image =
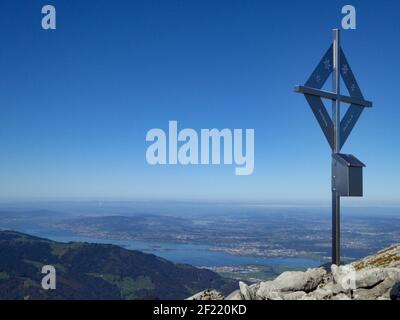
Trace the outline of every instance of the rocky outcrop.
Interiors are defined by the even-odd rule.
[[[222,300],[224,299],[224,295],[216,290],[208,289],[194,295],[186,300]]]
[[[382,267],[386,268],[389,267],[396,268],[400,268],[400,244],[397,244],[390,247],[379,252],[375,255],[369,256],[359,261],[352,263],[356,270],[366,269],[370,269],[376,267]]]
[[[391,300],[400,300],[400,243],[361,260],[347,265],[341,266],[331,265],[329,272],[324,268],[309,269],[304,272],[295,271],[291,272],[285,272],[272,281],[261,282],[256,284],[248,285],[239,281],[239,289],[233,292],[224,299],[229,300]],[[214,294],[215,300],[222,300],[223,296]],[[204,297],[209,301],[210,294]]]
[[[256,293],[256,296],[262,298],[268,296],[269,293],[274,292],[290,293],[299,292],[304,292],[308,293],[316,289],[323,279],[327,272],[322,268],[317,269],[310,269],[305,272],[296,271],[294,272],[284,272],[273,281],[270,281],[261,283]]]

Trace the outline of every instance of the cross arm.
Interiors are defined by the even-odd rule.
[[[336,100],[338,96],[334,93],[328,91],[320,90],[304,86],[296,86],[294,89],[295,92],[305,94],[316,96],[326,99],[332,100]],[[370,101],[365,100],[347,96],[344,96],[340,95],[339,97],[341,102],[347,103],[348,104],[355,105],[363,107],[372,107],[373,103]]]

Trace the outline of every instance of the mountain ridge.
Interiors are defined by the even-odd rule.
[[[227,293],[235,287],[233,281],[224,278],[209,270],[199,269],[189,265],[173,263],[165,259],[149,254],[134,250],[128,250],[121,247],[109,244],[93,244],[82,242],[61,243],[13,231],[0,231],[0,295],[0,299],[83,299],[88,300],[109,299],[113,300],[126,299],[182,299],[202,289],[206,283]],[[40,269],[45,265],[53,265],[56,269],[57,289],[46,291],[41,288],[41,281],[44,276]]]

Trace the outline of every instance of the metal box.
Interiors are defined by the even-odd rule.
[[[337,192],[339,196],[346,197],[363,197],[363,167],[366,167],[362,162],[352,155],[335,153],[337,154],[333,154],[332,168],[333,174],[332,181],[332,185],[333,191]]]

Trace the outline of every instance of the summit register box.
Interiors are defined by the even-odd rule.
[[[333,174],[332,187],[334,191],[338,192],[339,195],[343,197],[363,197],[363,169],[365,166],[362,162],[352,155],[336,153],[337,154],[333,154],[333,159],[332,163],[333,167]]]

